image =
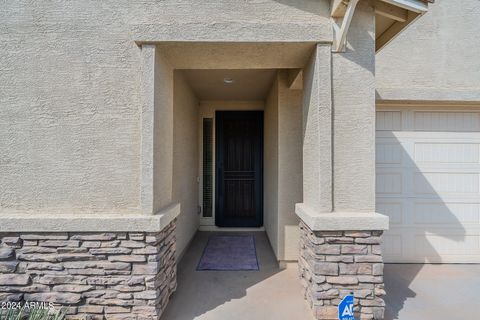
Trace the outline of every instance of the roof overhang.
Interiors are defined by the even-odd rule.
[[[376,51],[378,52],[399,34],[403,30],[417,19],[428,11],[428,4],[435,0],[373,0],[371,2],[375,10],[376,26],[375,24]],[[335,38],[334,41],[334,51],[344,51],[346,40],[346,36],[356,5],[361,0],[331,0],[331,16],[334,21]]]

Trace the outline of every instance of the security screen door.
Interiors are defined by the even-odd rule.
[[[218,227],[260,227],[263,223],[263,111],[216,111],[216,199],[215,222]]]

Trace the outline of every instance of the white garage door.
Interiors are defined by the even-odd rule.
[[[480,111],[475,110],[465,111],[441,111],[406,109],[377,111],[376,159],[377,167],[376,187],[377,197],[377,211],[390,216],[390,230],[385,233],[383,250],[386,262],[400,262],[465,263],[480,262]]]

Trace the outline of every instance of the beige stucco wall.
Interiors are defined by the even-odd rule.
[[[378,100],[465,101],[465,102],[480,101],[480,43],[477,38],[480,33],[480,4],[478,0],[441,0],[429,5],[429,11],[415,22],[376,55],[376,83]]]
[[[0,147],[3,155],[0,159],[0,211],[65,213],[94,212],[141,212],[141,195],[142,178],[141,167],[141,117],[142,101],[141,76],[142,54],[135,41],[153,40],[158,41],[280,41],[331,41],[331,29],[328,17],[328,1],[304,0],[288,3],[270,0],[249,2],[232,0],[218,2],[190,1],[128,1],[102,2],[57,0],[52,2],[10,1],[1,4],[0,10]],[[155,172],[154,195],[148,202],[152,203],[151,213],[165,206],[171,192],[164,189],[161,182],[165,182],[161,173]],[[161,149],[156,148],[155,157],[161,156]],[[155,133],[162,134],[160,126]]]
[[[344,53],[336,53],[332,55],[333,129],[333,207],[334,211],[347,212],[374,212],[375,208],[375,89],[374,15],[373,10],[367,3],[359,2],[351,24],[348,36],[348,50]]]
[[[261,1],[246,1],[226,0],[222,1],[176,0],[160,1],[156,1],[128,4],[132,35],[139,41],[203,41],[212,42],[216,41],[237,42],[278,41],[324,41],[331,38],[332,34],[329,17],[329,0],[306,0],[284,1],[267,0]],[[167,23],[157,23],[163,20]]]
[[[279,217],[278,213],[279,205],[279,194],[278,183],[279,179],[278,175],[279,171],[278,154],[279,140],[278,142],[279,115],[278,76],[274,82],[265,103],[264,120],[264,213],[264,226],[271,245],[276,256],[279,257],[279,241],[278,237],[279,233],[278,226]]]
[[[215,111],[235,111],[240,110],[244,111],[253,110],[264,110],[264,101],[260,100],[247,101],[217,100],[213,100],[209,101],[207,100],[203,100],[199,102],[199,110],[200,118],[207,117],[215,118]]]
[[[174,99],[173,128],[173,179],[172,198],[173,202],[180,203],[181,207],[181,212],[177,218],[176,231],[176,237],[177,255],[181,255],[198,228],[200,219],[198,212],[198,184],[197,180],[198,174],[198,157],[199,153],[197,140],[198,128],[198,101],[185,79],[181,71],[176,71],[174,77]]]
[[[139,211],[140,132],[139,107],[140,51],[117,16],[101,3],[73,2],[46,2],[8,1],[0,5],[0,131],[0,210],[39,213],[106,212]]]
[[[332,168],[332,121],[332,50],[330,44],[317,44],[308,62],[303,71],[303,82],[302,121],[303,185],[303,197],[302,202],[317,213],[332,212],[332,187],[333,183]]]
[[[264,149],[264,223],[267,234],[278,260],[296,260],[298,256],[298,243],[299,237],[298,218],[295,214],[295,203],[302,201],[302,180],[302,90],[290,90],[287,85],[287,70],[280,70],[269,94],[265,104]]]
[[[295,203],[301,202],[303,194],[302,153],[302,104],[303,90],[292,90],[287,88],[287,73],[285,69],[278,73],[279,95],[278,154],[279,165],[278,180],[279,195],[278,200],[278,235],[279,243],[278,256],[279,260],[297,260],[299,252],[299,220],[295,213]]]
[[[172,202],[173,190],[173,177],[172,173],[173,167],[173,161],[174,127],[174,69],[167,59],[163,56],[160,50],[156,49],[156,55],[154,71],[155,82],[154,85],[154,106],[153,119],[154,123],[153,142],[153,207],[151,212],[143,212],[146,213],[155,213]]]

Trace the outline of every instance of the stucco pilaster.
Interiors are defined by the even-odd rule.
[[[142,212],[148,214],[153,213],[153,154],[154,146],[153,142],[154,134],[154,102],[155,80],[154,76],[155,60],[155,45],[146,44],[142,46],[142,90],[141,92],[143,100],[141,114],[141,196],[141,204]]]
[[[143,214],[153,214],[162,208],[167,206],[172,202],[173,158],[173,68],[158,51],[156,45],[145,43],[142,47],[142,87],[143,103],[141,117],[142,130],[141,143],[142,148],[141,155],[141,165],[142,169],[141,180],[141,205]]]
[[[154,117],[155,121],[154,134],[154,189],[153,208],[155,212],[170,204],[172,200],[173,180],[173,132],[174,128],[173,109],[173,68],[157,49],[155,59],[155,92],[154,96],[155,102]]]
[[[332,54],[333,115],[333,161],[334,165],[333,172],[334,183],[333,198],[334,211],[347,212],[375,212],[375,206],[375,71],[375,45],[374,32],[375,22],[373,8],[366,3],[361,2],[356,9],[348,35],[346,52]]]
[[[303,128],[303,176],[304,204],[317,212],[332,212],[332,107],[331,84],[331,45],[318,43],[307,66],[304,71]]]

